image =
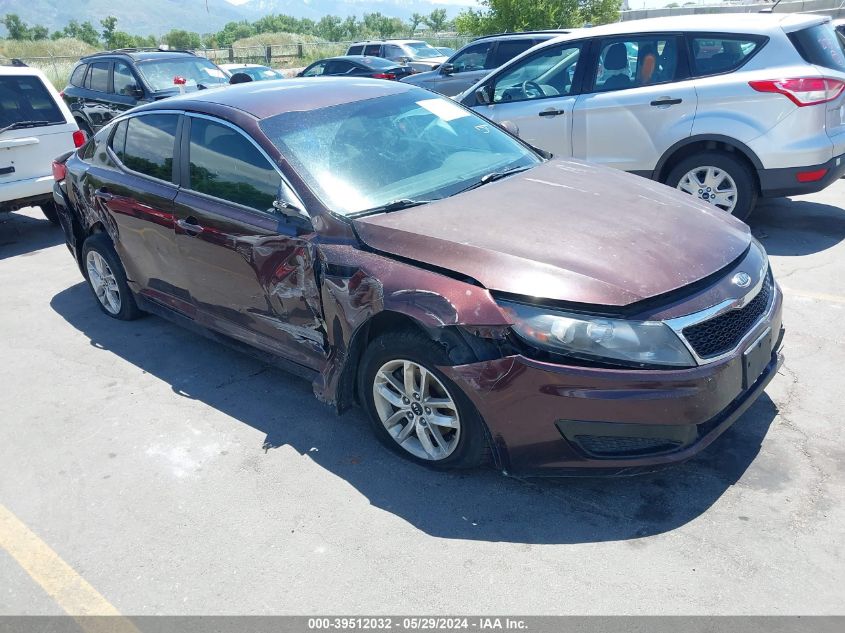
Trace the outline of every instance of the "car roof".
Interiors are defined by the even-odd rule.
[[[663,31],[678,32],[737,33],[760,33],[780,28],[788,32],[829,20],[829,17],[821,15],[775,13],[733,13],[731,14],[696,14],[660,17],[620,22],[588,28],[573,29],[571,33],[555,39],[564,41],[586,37],[607,36]]]
[[[426,43],[425,41],[416,39],[375,39],[371,40],[364,40],[355,42],[350,46],[365,44],[373,44],[390,43],[397,44],[420,43]]]
[[[427,91],[405,83],[364,78],[358,79],[343,77],[315,77],[302,79],[290,79],[283,82],[251,82],[193,92],[164,99],[136,108],[133,112],[154,110],[181,109],[200,113],[213,114],[219,111],[218,106],[224,106],[245,112],[259,119],[263,119],[283,113],[323,108],[403,93],[412,90],[431,96]]]
[[[547,35],[551,37],[558,35],[566,35],[578,29],[550,29],[548,30],[526,31],[505,33],[501,33],[485,35],[475,38],[470,42],[476,42],[489,39],[517,39],[532,38],[541,35]]]
[[[375,61],[380,64],[391,61],[383,58],[376,57],[371,55],[342,55],[322,59],[318,61],[343,60],[365,64]],[[394,65],[400,65],[398,62]]]
[[[11,75],[26,76],[37,76],[46,82],[46,77],[43,72],[36,68],[28,66],[8,66],[0,65],[0,75],[13,76]]]
[[[94,60],[101,57],[128,57],[136,61],[144,61],[160,59],[167,59],[178,58],[187,56],[196,57],[191,51],[171,50],[166,51],[158,50],[126,49],[101,52],[83,56],[80,61],[85,61]]]

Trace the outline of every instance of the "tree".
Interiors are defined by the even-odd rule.
[[[369,32],[379,36],[381,38],[385,38],[391,35],[395,32],[402,30],[402,21],[396,18],[390,18],[378,12],[368,14],[364,14],[363,19],[364,26]]]
[[[122,47],[115,45],[113,41],[117,22],[117,18],[113,16],[109,16],[100,21],[100,23],[103,28],[102,35],[106,48],[113,49]]]
[[[174,29],[162,36],[162,41],[172,48],[177,49],[195,49],[200,48],[201,44],[199,34],[178,29]]]
[[[49,35],[49,31],[46,27],[39,25],[30,28],[30,39],[35,40],[43,40],[48,39]]]
[[[16,40],[22,40],[31,39],[30,29],[28,27],[20,18],[17,14],[6,14],[2,21],[8,32],[9,39]]]
[[[314,28],[314,34],[322,38],[332,42],[337,42],[343,40],[345,33],[343,20],[340,17],[332,15],[327,15],[320,19]]]
[[[80,24],[75,20],[71,20],[63,30],[63,36],[79,39],[87,43],[91,46],[96,47],[100,46],[99,34],[91,23],[87,21]]]
[[[355,15],[344,18],[343,27],[345,37],[351,40],[359,39],[362,29],[362,24]]]
[[[414,12],[411,16],[408,23],[409,27],[409,36],[413,36],[417,29],[420,24],[425,23],[426,18],[422,14]]]
[[[456,27],[461,33],[474,34],[582,26],[586,22],[595,25],[617,21],[619,17],[620,0],[481,0],[484,10],[479,11],[469,10],[461,13],[455,20]]]
[[[440,8],[434,10],[427,16],[424,19],[425,24],[435,33],[442,31],[447,21],[447,12],[445,8]]]

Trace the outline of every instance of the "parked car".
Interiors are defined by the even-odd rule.
[[[347,51],[346,55],[362,55],[374,57],[381,57],[399,63],[407,63],[417,72],[424,72],[436,68],[448,58],[425,42],[420,40],[406,40],[392,39],[390,40],[382,40],[359,42],[352,44]]]
[[[406,77],[403,81],[449,96],[453,96],[465,91],[496,68],[536,45],[571,31],[565,30],[529,32],[493,35],[477,38],[460,49],[436,69]]]
[[[472,467],[489,460],[508,472],[558,473],[572,469],[619,474],[684,460],[709,445],[756,400],[778,369],[782,298],[763,249],[743,222],[679,191],[615,170],[571,160],[550,160],[495,125],[449,99],[401,82],[294,79],[267,85],[251,83],[158,101],[115,119],[57,169],[56,191],[67,242],[104,314],[124,321],[150,311],[256,353],[311,379],[318,397],[342,410],[358,401],[368,412],[376,435],[396,452],[419,463],[445,468]]]
[[[11,212],[27,206],[39,206],[47,219],[54,223],[59,221],[53,203],[53,179],[51,168],[53,158],[83,144],[86,138],[78,128],[70,112],[59,95],[41,71],[23,65],[19,66],[0,66],[0,212]]]
[[[560,157],[574,157],[636,173],[676,187],[744,220],[751,212],[758,197],[808,194],[822,189],[845,173],[845,96],[845,56],[827,17],[802,14],[732,14],[727,21],[724,15],[690,15],[619,23],[587,29],[543,43],[508,63],[458,97],[461,101],[494,121],[510,121],[518,127],[521,138]]]
[[[398,80],[411,75],[415,72],[411,67],[378,57],[355,55],[347,55],[320,60],[313,63],[298,74],[299,77],[323,77],[327,76],[366,77],[391,80]]]
[[[284,75],[279,71],[263,65],[255,64],[222,64],[218,66],[226,72],[229,77],[235,73],[243,73],[249,76],[252,80],[256,81],[284,79]]]
[[[121,49],[113,51],[93,54],[82,58],[72,71],[68,85],[62,94],[80,128],[89,134],[100,129],[115,116],[138,105],[186,92],[227,85],[228,75],[212,62],[188,51],[149,49]]]

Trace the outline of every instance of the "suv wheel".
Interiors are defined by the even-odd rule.
[[[132,320],[138,318],[141,313],[127,284],[125,272],[108,236],[102,233],[97,233],[87,238],[83,245],[83,271],[91,289],[98,301],[100,307],[104,313],[113,318],[121,320]]]
[[[359,374],[359,397],[368,413],[375,434],[387,447],[404,457],[420,464],[439,469],[475,468],[489,459],[489,444],[481,417],[465,394],[435,367],[450,364],[446,351],[438,344],[418,332],[388,332],[374,340],[364,353]]]
[[[756,203],[757,195],[756,183],[750,169],[742,160],[723,152],[703,152],[680,161],[670,172],[665,183],[702,200],[745,221],[751,213]]]

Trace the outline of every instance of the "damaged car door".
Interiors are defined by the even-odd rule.
[[[279,211],[286,205],[303,208],[269,158],[243,131],[229,123],[206,116],[186,115],[181,145],[182,186],[175,202],[175,234],[190,295],[196,309],[196,319],[200,324],[239,340],[282,356],[300,365],[313,369],[320,367],[325,360],[325,341],[319,296],[313,264],[313,230],[302,222],[291,221]]]

